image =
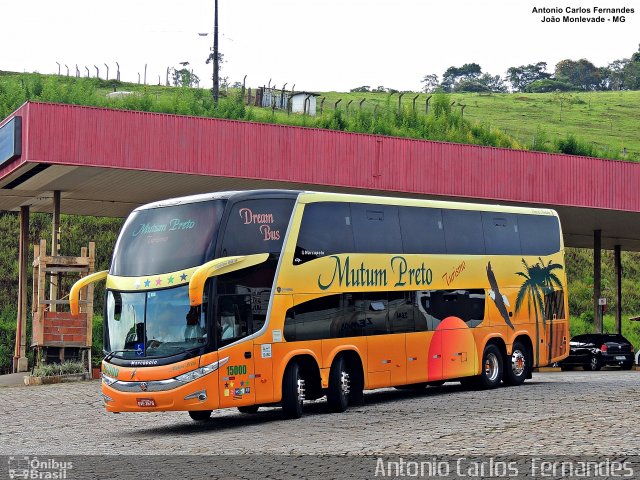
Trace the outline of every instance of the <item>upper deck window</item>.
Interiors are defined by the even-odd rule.
[[[208,201],[140,210],[132,213],[122,230],[114,251],[111,274],[119,276],[141,276],[172,272],[198,266],[211,259],[220,222],[226,201],[222,200]]]
[[[225,230],[221,253],[222,257],[238,255],[245,255],[259,253],[266,253],[279,254],[281,250],[292,212],[294,203],[294,199],[257,199],[242,201],[235,203],[231,206],[229,215]]]

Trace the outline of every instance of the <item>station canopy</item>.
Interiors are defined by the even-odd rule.
[[[640,251],[640,164],[583,157],[340,132],[306,128],[184,116],[29,102],[0,123],[0,210],[15,211],[25,204],[34,212],[52,212],[54,191],[61,191],[61,211],[68,214],[122,217],[141,204],[172,197],[225,190],[280,188],[358,193],[553,208],[560,214],[566,246],[593,248],[594,231],[601,230],[603,249],[620,245],[623,250]]]

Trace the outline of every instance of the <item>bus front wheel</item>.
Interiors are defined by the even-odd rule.
[[[283,379],[282,390],[282,408],[285,418],[294,419],[301,418],[303,411],[303,403],[305,399],[305,381],[302,376],[299,365],[296,361],[292,361],[286,368]]]
[[[484,350],[482,364],[482,370],[479,379],[479,387],[486,389],[496,388],[501,382],[503,375],[503,364],[502,355],[498,347],[492,344],[488,344]]]
[[[349,404],[349,396],[351,385],[351,379],[347,364],[343,356],[335,360],[331,368],[329,378],[329,387],[327,391],[327,401],[329,408],[332,412],[344,412]]]
[[[188,412],[190,417],[195,421],[205,421],[209,419],[211,415],[212,411],[210,410],[200,410],[196,411],[190,411]]]

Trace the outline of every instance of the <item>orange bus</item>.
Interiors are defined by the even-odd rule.
[[[72,312],[78,312],[79,288],[106,278],[102,388],[106,409],[112,412],[184,410],[195,420],[206,420],[214,409],[234,407],[245,413],[257,412],[260,406],[280,404],[287,418],[301,417],[304,401],[326,397],[329,409],[338,412],[364,401],[363,390],[388,387],[419,388],[454,381],[480,388],[522,384],[536,368],[567,357],[568,313],[563,243],[558,215],[552,210],[384,197],[283,190],[257,190],[192,196],[157,202],[135,209],[125,222],[116,244],[110,269],[87,276],[74,285],[70,295]]]

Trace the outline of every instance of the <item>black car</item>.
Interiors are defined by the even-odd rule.
[[[620,334],[586,334],[573,337],[570,342],[570,353],[568,357],[560,363],[561,369],[566,370],[576,366],[581,366],[588,370],[596,371],[605,366],[618,366],[626,370],[631,369],[634,363],[634,350],[632,344]]]

